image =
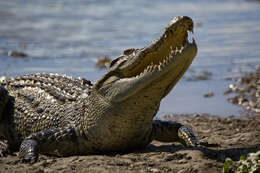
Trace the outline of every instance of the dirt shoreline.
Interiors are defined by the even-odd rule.
[[[260,114],[255,114],[254,116],[243,118],[231,117],[221,118],[216,116],[204,115],[171,115],[172,118],[181,116],[182,118],[181,122],[192,127],[200,140],[221,145],[217,147],[185,147],[177,143],[162,143],[155,141],[144,150],[134,152],[125,154],[105,155],[73,156],[71,157],[59,158],[40,155],[39,162],[32,165],[17,163],[16,164],[17,156],[11,156],[0,158],[0,172],[74,172],[195,172],[207,173],[222,172],[225,159],[230,158],[233,160],[238,161],[241,155],[246,155],[251,152],[260,151]]]
[[[0,158],[0,173],[4,172],[8,172],[12,173],[16,172],[46,172],[50,173],[55,172],[80,172],[84,173],[89,172],[93,173],[102,172],[132,172],[150,172],[157,173],[161,172],[208,173],[223,172],[224,163],[227,158],[238,161],[241,156],[246,156],[250,153],[260,151],[260,112],[250,112],[245,115],[239,116],[220,117],[205,114],[195,115],[167,115],[164,119],[176,120],[192,127],[200,140],[213,144],[220,144],[216,147],[187,147],[183,146],[178,143],[163,143],[155,141],[145,149],[140,151],[136,151],[132,153],[109,155],[98,155],[76,156],[61,158],[40,155],[39,162],[32,165],[15,162],[18,159],[16,155]],[[239,96],[245,100],[244,98],[248,99],[253,98],[252,101],[257,104],[252,104],[252,108],[247,106],[251,104],[245,104],[248,110],[258,110],[259,106],[258,95],[252,98],[252,94],[248,96],[240,93],[249,92],[248,87],[243,91],[240,86],[239,95],[235,98],[239,100]],[[250,75],[253,83],[249,81],[247,76],[247,84],[254,85],[254,93],[260,93],[260,78],[260,68],[256,71],[256,75]],[[243,80],[239,83],[244,86]]]

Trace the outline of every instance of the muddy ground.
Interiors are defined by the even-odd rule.
[[[177,120],[192,127],[201,141],[206,141],[210,144],[219,144],[212,147],[185,147],[177,143],[162,143],[155,141],[144,150],[138,151],[131,153],[106,155],[72,156],[74,157],[59,158],[41,155],[37,163],[30,165],[31,164],[16,163],[17,157],[16,155],[0,158],[0,172],[69,172],[67,173],[76,172],[137,172],[187,172],[191,173],[194,172],[209,173],[222,172],[224,164],[226,158],[230,158],[235,161],[239,160],[242,155],[246,156],[248,153],[255,152],[260,150],[260,112],[245,112],[245,115],[221,118],[217,116],[207,115],[171,115],[165,116],[165,119]],[[254,110],[258,110],[259,101],[260,81],[259,77],[260,67],[251,77],[252,83],[247,75],[246,85],[249,83],[252,89],[248,97],[248,86],[244,90],[233,90],[229,92],[239,91],[238,95],[233,99],[242,100],[243,103],[252,101],[256,104],[244,104],[246,109]],[[240,79],[240,84],[235,86],[245,86],[244,80]],[[256,97],[251,97],[254,92]],[[235,104],[241,104],[238,100]],[[247,106],[252,105],[251,108]]]

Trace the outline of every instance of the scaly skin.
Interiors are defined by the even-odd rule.
[[[143,49],[127,49],[123,55],[113,60],[109,70],[104,76],[92,85],[89,81],[56,74],[35,74],[19,77],[2,82],[0,89],[0,138],[0,154],[5,155],[9,150],[14,151],[20,149],[19,157],[22,162],[37,162],[38,153],[45,153],[60,156],[64,156],[105,152],[125,152],[144,147],[154,140],[169,142],[178,141],[185,145],[196,146],[198,142],[191,129],[177,122],[166,122],[153,119],[159,108],[160,102],[171,90],[188,68],[197,52],[196,43],[188,43],[188,31],[193,31],[193,21],[188,17],[176,17],[169,24],[160,38]]]

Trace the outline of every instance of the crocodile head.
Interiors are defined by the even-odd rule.
[[[87,111],[88,116],[84,116],[83,127],[87,132],[88,139],[93,139],[101,150],[110,150],[115,147],[117,151],[145,146],[151,141],[150,136],[152,129],[152,121],[159,108],[162,98],[166,96],[182,76],[190,65],[197,52],[197,47],[194,40],[191,44],[188,39],[188,31],[193,32],[193,21],[188,17],[176,17],[169,24],[160,38],[144,48],[140,49],[129,49],[125,51],[123,55],[113,60],[109,70],[102,78],[95,82],[89,95],[87,103],[91,103],[92,106],[88,106]]]
[[[111,63],[109,71],[99,80],[94,85],[93,89],[97,91],[111,102],[120,102],[143,95],[150,95],[158,102],[169,93],[169,92],[182,76],[190,65],[197,52],[197,47],[195,41],[189,42],[188,37],[188,33],[193,31],[193,20],[185,16],[180,16],[174,18],[165,29],[164,33],[160,37],[159,39],[153,42],[147,47],[140,49],[129,49],[125,50],[123,55],[113,60]],[[141,101],[145,104],[145,99]]]

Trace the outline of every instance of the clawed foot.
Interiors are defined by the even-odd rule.
[[[21,145],[19,153],[19,159],[20,159],[19,161],[23,163],[31,163],[31,164],[36,162],[38,159],[37,146],[37,142],[35,140],[31,139],[26,139],[28,140],[24,140]]]
[[[199,141],[195,135],[194,134],[191,128],[190,128],[186,126],[182,126],[178,131],[178,135],[180,139],[180,141],[183,145],[197,147],[220,147],[220,145],[218,144],[211,143]]]
[[[178,133],[179,139],[182,144],[186,146],[197,146],[199,145],[199,141],[198,141],[196,136],[194,134],[191,128],[186,126],[183,126],[179,128]]]

